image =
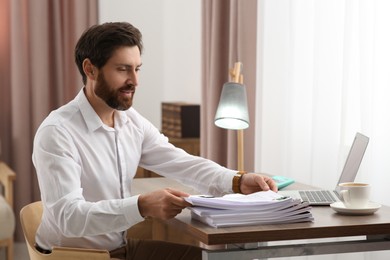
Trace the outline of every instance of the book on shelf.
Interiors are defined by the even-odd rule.
[[[188,208],[191,212],[192,218],[202,222],[213,227],[226,227],[265,224],[277,224],[313,221],[314,219],[311,213],[311,206],[306,202],[289,197],[285,197],[272,191],[263,191],[247,195],[239,194],[230,194],[220,197],[215,197],[204,195],[193,195],[184,199],[193,205]]]
[[[196,104],[189,103],[183,102],[162,102],[162,133],[169,137],[180,138],[196,138],[200,137],[200,105]]]

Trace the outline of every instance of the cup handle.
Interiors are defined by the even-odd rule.
[[[341,190],[340,193],[340,197],[343,202],[349,201],[349,194],[348,190]]]

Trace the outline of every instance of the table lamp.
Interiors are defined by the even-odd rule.
[[[224,84],[221,95],[214,122],[216,126],[227,129],[237,130],[237,157],[238,155],[237,166],[239,171],[243,171],[244,151],[243,129],[249,128],[249,116],[248,111],[246,89],[243,83],[243,76],[241,73],[242,67],[242,63],[236,62],[234,68],[229,71],[234,82],[228,82]]]

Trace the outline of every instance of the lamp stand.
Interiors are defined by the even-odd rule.
[[[244,136],[243,129],[239,129],[238,131],[237,129],[237,157],[238,155],[237,164],[237,169],[240,171],[244,171]]]
[[[238,131],[237,129],[237,170],[242,171],[244,171],[244,134],[243,129],[239,129]],[[230,75],[232,79],[233,82],[243,84],[243,75],[241,74],[242,64],[241,62],[236,62],[233,69],[230,70]]]

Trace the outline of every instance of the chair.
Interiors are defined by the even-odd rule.
[[[16,176],[14,172],[4,163],[0,161],[0,184],[2,193],[0,193],[0,247],[6,247],[7,260],[13,260],[13,235],[15,228],[15,218],[13,210],[13,182]]]
[[[38,251],[35,247],[35,235],[38,227],[41,220],[43,208],[41,200],[27,205],[22,208],[20,212],[20,216],[21,224],[24,234],[29,254],[31,260],[39,260],[44,259],[51,260],[63,260],[67,259],[78,260],[104,260],[111,259],[108,250],[86,249],[80,248],[58,247],[53,247],[51,254],[43,254]]]

